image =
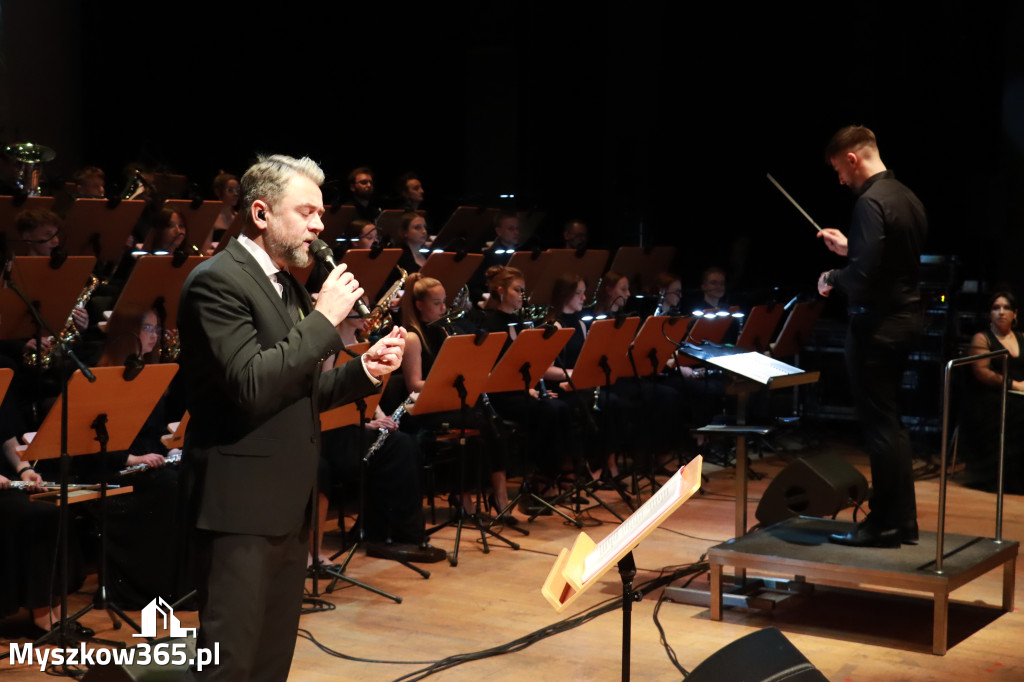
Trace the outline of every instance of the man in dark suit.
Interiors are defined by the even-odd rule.
[[[844,268],[822,272],[817,283],[820,295],[828,296],[834,287],[847,294],[849,320],[845,356],[851,388],[869,457],[873,490],[870,500],[870,513],[853,531],[831,535],[830,540],[842,545],[895,547],[903,543],[916,544],[919,538],[913,470],[913,454],[907,429],[902,425],[899,395],[908,357],[924,327],[919,286],[919,261],[928,230],[926,211],[917,196],[895,178],[882,162],[874,133],[864,126],[848,126],[835,133],[826,150],[826,157],[841,182],[857,194],[847,235],[833,228],[824,228],[818,235],[830,250],[850,260]]]
[[[342,265],[327,277],[315,303],[286,271],[309,263],[309,245],[323,229],[322,171],[310,160],[277,155],[262,159],[248,170],[241,180],[243,235],[193,271],[184,285],[179,316],[182,368],[187,385],[190,420],[184,452],[185,484],[196,526],[200,582],[200,647],[219,645],[221,662],[195,676],[219,680],[286,680],[295,644],[306,564],[308,512],[320,448],[319,412],[379,390],[380,378],[400,366],[406,333],[400,328],[377,343],[359,359],[322,373],[321,362],[342,347],[337,329],[364,291]]]

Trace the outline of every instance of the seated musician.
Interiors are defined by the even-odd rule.
[[[95,166],[87,166],[75,172],[73,177],[75,186],[75,198],[105,198],[105,174],[103,170]]]
[[[234,221],[237,210],[240,188],[237,176],[226,172],[222,171],[213,179],[213,188],[216,199],[222,202],[222,207],[213,225],[214,237],[213,241],[218,241],[225,230],[229,229]]]
[[[159,399],[127,450],[108,452],[105,468],[98,455],[77,456],[73,462],[76,478],[83,483],[97,483],[103,475],[111,483],[133,487],[133,493],[107,498],[106,506],[108,589],[114,601],[124,608],[142,608],[157,594],[178,597],[188,593],[192,586],[186,572],[179,542],[185,525],[179,508],[178,467],[167,466],[169,451],[160,438],[168,433],[168,424],[181,418],[185,409],[179,381],[173,380],[166,392]],[[144,366],[161,362],[161,343],[164,331],[155,310],[117,312],[107,323],[107,343],[97,367],[122,367],[144,371]]]
[[[724,269],[716,266],[712,266],[705,269],[702,274],[699,292],[691,296],[686,300],[687,312],[698,310],[706,311],[727,309],[729,304],[726,295],[726,274]]]
[[[425,218],[415,212],[407,212],[403,216],[398,236],[397,246],[403,250],[397,265],[401,267],[408,273],[418,272],[426,262],[429,254],[421,252],[427,245],[429,235]]]
[[[571,436],[572,424],[570,406],[551,390],[542,395],[532,387],[529,392],[519,390],[490,395],[490,401],[498,414],[515,423],[525,432],[527,445],[526,450],[540,476],[534,482],[539,489],[549,485],[562,474],[571,471],[571,454],[576,442]],[[515,339],[521,329],[543,321],[531,319],[522,311],[526,284],[522,271],[505,266],[495,266],[487,271],[488,297],[483,311],[474,313],[473,318],[481,328],[489,332],[507,332],[508,336],[503,354]],[[536,510],[521,506],[523,513],[531,514]]]
[[[398,424],[378,406],[364,428],[354,425],[323,432],[323,446],[318,475],[318,509],[321,547],[331,489],[339,483],[348,489],[346,498],[354,501],[359,493],[356,487],[360,477],[360,463],[369,448],[380,438],[382,429],[390,432],[375,448],[367,464],[364,515],[359,521],[365,534],[367,556],[416,563],[434,563],[446,559],[445,551],[428,544],[425,532],[425,521],[419,472],[423,457],[415,438],[398,430]],[[357,334],[364,330],[366,322],[359,318],[348,318],[341,325],[340,332],[346,347],[357,343]],[[396,374],[389,383],[400,385],[403,380]],[[335,361],[332,357],[323,365],[326,370]],[[321,553],[320,560],[326,564],[330,559]]]
[[[158,214],[155,225],[148,235],[143,250],[150,252],[156,252],[173,253],[185,244],[187,233],[187,224],[185,216],[182,212],[169,206],[164,206]]]
[[[400,176],[397,182],[397,191],[400,198],[396,207],[411,212],[419,211],[424,199],[424,190],[419,175],[414,172],[406,172]]]
[[[438,324],[444,317],[446,310],[446,292],[441,282],[433,278],[425,278],[416,273],[408,277],[400,304],[403,322],[409,332],[400,375],[393,378],[392,383],[404,382],[404,394],[414,398],[423,389],[429,372],[447,334]],[[485,469],[490,471],[491,488],[495,506],[499,511],[508,505],[504,444],[497,436],[490,421],[478,417],[475,412],[471,412],[467,427],[480,430],[484,445]],[[453,429],[461,427],[461,416],[458,411],[407,417],[401,427],[410,432],[435,430],[442,424],[450,424]],[[476,511],[470,494],[460,490],[462,510],[472,516]],[[513,526],[517,521],[510,513],[497,520]]]
[[[615,393],[602,389],[569,392],[576,407],[575,422],[583,435],[584,448],[587,453],[592,453],[588,463],[594,472],[598,472],[609,488],[615,487],[614,478],[618,475],[617,456],[626,446],[625,420],[605,418],[608,414],[622,415],[625,406]],[[574,333],[545,374],[547,380],[567,387],[589,330],[585,317],[592,321],[592,316],[584,314],[587,286],[582,277],[574,273],[565,273],[556,279],[551,296],[552,305],[546,321],[560,328],[574,329]],[[607,306],[623,294],[621,282],[625,282],[625,296],[628,296],[628,280],[616,273],[609,273],[611,280],[610,292],[620,292],[604,294]],[[595,420],[591,421],[582,413],[592,410]],[[594,432],[593,426],[598,426],[598,432]]]
[[[19,213],[15,220],[15,227],[24,251],[22,255],[46,257],[51,257],[53,253],[61,244],[61,234],[63,230],[63,222],[59,216],[49,210],[26,210]],[[89,325],[89,317],[85,309],[80,306],[73,311],[74,324],[80,331],[84,331]],[[28,345],[35,349],[35,340],[31,338]],[[44,350],[49,346],[48,341],[44,339]]]
[[[5,549],[0,563],[0,618],[12,614],[23,608],[30,612],[33,624],[24,635],[35,640],[56,625],[60,617],[59,594],[51,583],[58,541],[59,507],[30,500],[29,493],[40,489],[11,490],[12,481],[34,486],[42,483],[43,479],[29,462],[22,461],[15,450],[16,440],[10,432],[5,432],[0,468],[0,545]],[[85,576],[81,551],[77,536],[72,536],[68,546],[68,591],[80,588]],[[93,636],[93,631],[74,621],[70,623],[70,633],[80,636]]]
[[[631,295],[628,276],[614,271],[608,271],[602,278],[597,291],[596,302],[590,313],[594,318],[613,315],[626,307]]]
[[[998,460],[1003,358],[995,358],[988,361],[972,364],[972,380],[964,407],[963,450],[969,476],[968,485],[994,492],[998,481]],[[1008,366],[1009,378],[1008,387],[1011,392],[1024,391],[1024,336],[1017,328],[1017,303],[1014,294],[1007,290],[994,292],[989,301],[988,324],[972,338],[970,350],[971,355],[1005,349],[1009,351]],[[1012,494],[1024,493],[1024,398],[1014,392],[1006,396],[1003,491]]]

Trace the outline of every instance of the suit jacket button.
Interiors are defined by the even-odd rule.
[[[311,436],[310,441],[311,439],[311,443],[317,443],[317,439],[315,436]]]

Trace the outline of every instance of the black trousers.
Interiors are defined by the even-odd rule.
[[[912,452],[908,433],[902,424],[898,396],[908,356],[922,329],[922,318],[917,310],[882,315],[869,312],[852,314],[846,340],[846,360],[851,388],[870,461],[873,492],[870,500],[871,522],[882,529],[894,528],[905,522],[916,519],[916,503],[912,467]]]
[[[206,667],[199,675],[193,670],[189,679],[280,682],[287,679],[296,642],[308,552],[308,533],[304,529],[285,536],[245,535],[197,531],[200,574],[200,626],[197,643],[199,648],[210,648],[219,643],[220,664]]]

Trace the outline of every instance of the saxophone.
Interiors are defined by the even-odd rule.
[[[76,300],[66,321],[60,333],[60,340],[65,344],[71,344],[78,340],[79,333],[73,319],[74,310],[85,305],[100,282],[97,277],[90,275],[90,278]],[[28,350],[23,353],[23,364],[30,366],[39,366],[43,369],[47,369],[51,366],[54,353],[59,344],[55,342],[54,337],[48,337],[51,346],[45,351],[40,349]]]
[[[371,311],[370,315],[366,318],[367,326],[363,331],[357,334],[359,341],[365,341],[370,338],[373,334],[377,333],[386,320],[389,319],[389,310],[391,302],[396,298],[406,279],[408,274],[402,267],[396,266],[401,276],[384,294]]]
[[[388,438],[392,431],[383,427],[378,430],[378,437],[368,449],[363,459],[367,462],[376,453]],[[392,414],[391,418],[397,425],[409,407],[414,401],[413,397],[410,394],[403,402]]]
[[[161,362],[176,362],[180,353],[180,337],[178,329],[170,329],[164,331],[160,352]]]

